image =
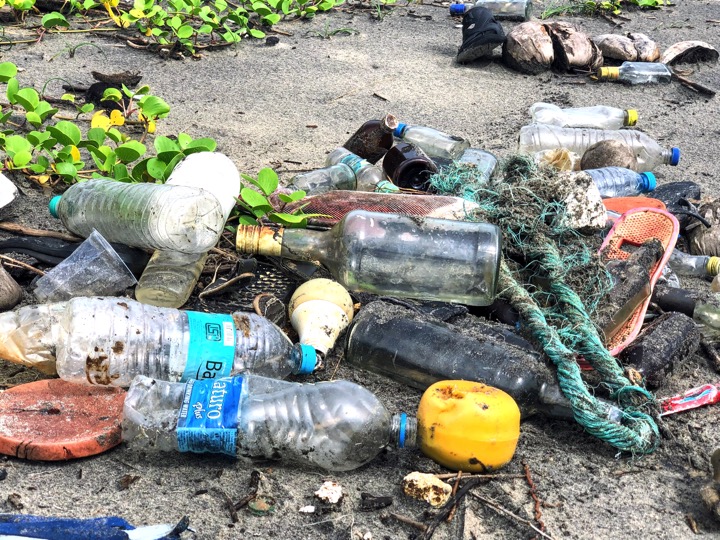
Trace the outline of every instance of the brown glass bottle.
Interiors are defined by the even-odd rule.
[[[401,188],[412,189],[422,191],[430,191],[429,177],[438,172],[436,164],[416,145],[406,142],[400,142],[389,150],[383,160],[383,169],[385,173],[392,181],[396,185]]]
[[[387,114],[380,120],[371,120],[364,123],[348,140],[343,147],[373,164],[377,163],[386,153],[390,149],[394,143],[393,131],[399,124],[396,118],[392,114]]]

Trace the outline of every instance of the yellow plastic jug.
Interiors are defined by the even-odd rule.
[[[449,469],[470,472],[486,472],[501,468],[512,459],[519,439],[520,411],[513,398],[501,390],[474,381],[453,380],[438,382],[429,387],[422,396],[417,413],[419,446],[424,454]]]

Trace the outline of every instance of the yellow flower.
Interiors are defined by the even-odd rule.
[[[91,120],[91,128],[101,128],[106,131],[111,127],[124,125],[125,119],[122,113],[118,110],[112,110],[109,118],[104,111],[99,111],[94,114]]]
[[[71,145],[70,148],[70,154],[74,161],[80,161],[81,156],[79,150],[75,145]]]
[[[125,118],[122,113],[118,110],[113,110],[110,114],[110,126],[122,126],[125,122]]]

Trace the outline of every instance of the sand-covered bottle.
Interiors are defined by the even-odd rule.
[[[637,111],[633,109],[623,109],[606,106],[598,106],[571,108],[561,108],[553,104],[541,102],[537,102],[530,107],[530,113],[534,122],[544,124],[555,125],[561,127],[580,127],[617,130],[626,127],[636,125],[638,117]]]

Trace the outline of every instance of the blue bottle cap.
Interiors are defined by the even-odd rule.
[[[676,147],[672,147],[671,150],[671,156],[670,163],[668,163],[672,166],[677,166],[680,160],[681,154],[680,149]]]
[[[398,123],[398,125],[393,131],[393,135],[398,138],[402,138],[402,134],[406,127],[406,123]]]
[[[656,187],[656,179],[655,175],[651,172],[644,172],[639,175],[643,177],[644,187],[643,191],[645,192],[654,191]]]
[[[315,350],[312,346],[304,344],[298,344],[300,359],[299,366],[295,374],[308,374],[313,372],[316,366],[317,359],[317,355]]]
[[[407,413],[400,413],[400,417],[398,437],[398,448],[404,448],[405,444],[406,431],[407,425]]]
[[[466,7],[464,3],[452,3],[449,7],[450,15],[461,15],[465,13]]]
[[[50,213],[53,217],[58,218],[57,209],[59,203],[61,198],[61,196],[56,196],[51,198],[49,202],[48,207]]]

